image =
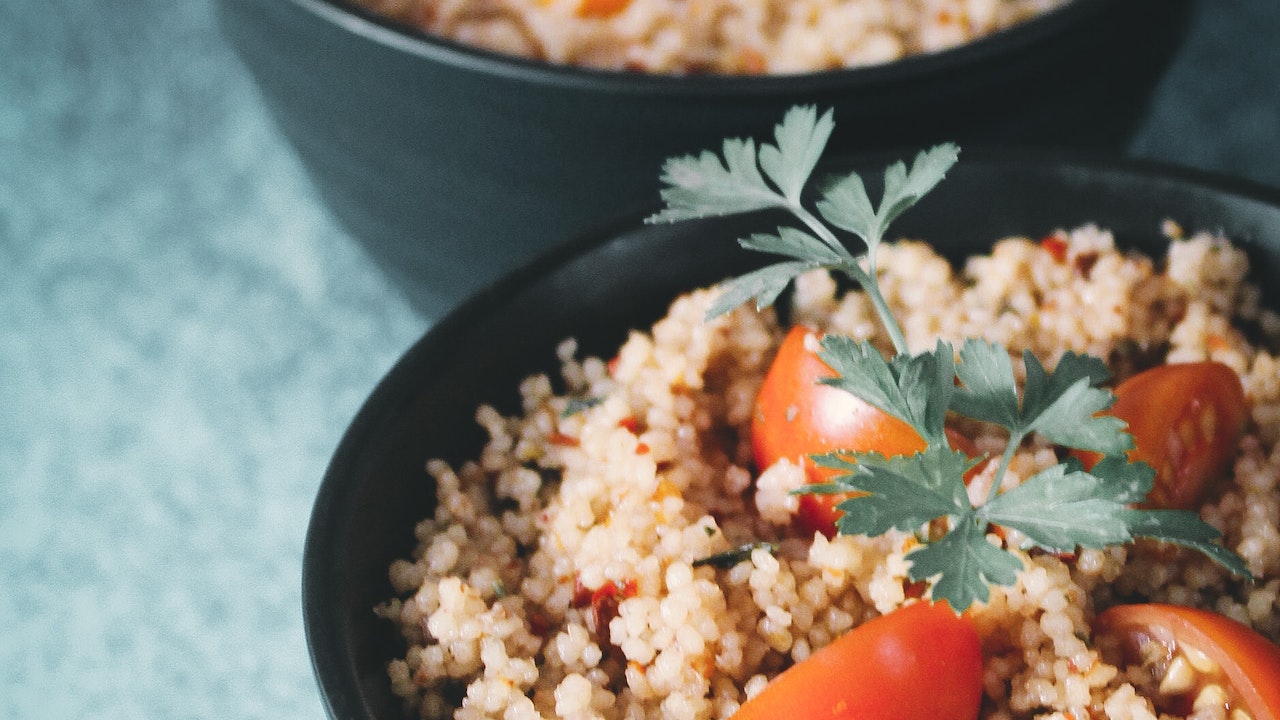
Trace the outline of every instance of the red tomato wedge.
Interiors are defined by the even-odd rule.
[[[1113,607],[1099,615],[1094,622],[1095,634],[1118,640],[1129,663],[1143,657],[1176,657],[1189,649],[1210,660],[1215,667],[1206,672],[1198,672],[1193,678],[1194,682],[1184,694],[1192,695],[1211,683],[1225,684],[1228,717],[1230,710],[1243,710],[1254,720],[1280,720],[1280,648],[1246,625],[1211,611],[1161,604],[1140,604]],[[1154,700],[1158,709],[1163,705],[1173,706],[1173,711],[1185,713],[1185,708],[1176,707],[1180,701],[1184,706],[1194,700],[1170,693]],[[1154,642],[1163,646],[1163,651],[1155,653],[1143,646]],[[1158,675],[1168,667],[1155,667]]]
[[[819,383],[822,378],[834,377],[836,373],[805,343],[808,335],[816,349],[817,331],[803,326],[794,326],[780,346],[757,397],[752,426],[752,446],[757,469],[763,470],[784,457],[804,464],[810,483],[826,482],[836,471],[815,466],[807,456],[839,450],[855,452],[877,452],[887,456],[915,453],[925,449],[925,442],[911,426],[843,390]],[[842,513],[834,507],[848,495],[801,495],[796,523],[805,533],[822,532],[829,537],[835,534],[835,523]],[[958,433],[948,431],[948,436],[953,447],[975,457],[979,453],[972,442]]]
[[[1240,379],[1233,369],[1219,362],[1201,362],[1158,366],[1134,375],[1115,389],[1117,398],[1111,413],[1127,422],[1136,447],[1129,455],[1130,460],[1147,462],[1156,470],[1156,480],[1147,502],[1150,507],[1176,509],[1197,509],[1217,482],[1228,472],[1249,413]],[[1096,454],[1078,455],[1090,468],[1097,458]]]
[[[732,720],[975,720],[980,710],[983,670],[979,638],[970,620],[954,613],[948,605],[919,602],[872,620],[852,630],[774,678],[760,694],[744,703]]]

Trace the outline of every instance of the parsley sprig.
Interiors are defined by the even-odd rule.
[[[838,375],[825,381],[908,423],[926,441],[926,449],[913,455],[888,457],[875,453],[834,452],[813,456],[815,464],[840,471],[830,482],[803,487],[798,492],[855,495],[836,506],[844,513],[836,525],[842,534],[877,536],[892,529],[919,534],[921,545],[907,555],[911,581],[928,580],[934,600],[945,600],[958,612],[989,599],[990,585],[1012,586],[1024,564],[1016,550],[988,542],[988,529],[996,525],[1020,532],[1024,546],[1062,554],[1149,538],[1198,550],[1241,577],[1252,578],[1242,559],[1216,542],[1221,534],[1190,511],[1137,508],[1152,488],[1155,474],[1150,466],[1125,459],[1134,442],[1121,420],[1106,414],[1115,397],[1101,385],[1111,374],[1101,359],[1068,351],[1051,371],[1030,351],[1023,352],[1026,378],[1020,393],[1009,351],[993,343],[968,338],[958,350],[940,339],[932,350],[913,354],[878,285],[877,252],[890,224],[934,188],[958,160],[959,147],[947,143],[919,153],[909,168],[901,161],[886,168],[882,200],[874,204],[857,172],[835,177],[820,188],[815,214],[802,204],[802,195],[835,127],[830,110],[819,117],[814,107],[792,108],[775,130],[774,143],[757,146],[751,139],[725,139],[720,156],[710,151],[668,160],[663,173],[665,207],[648,222],[666,222],[779,208],[792,214],[804,227],[783,226],[738,240],[745,249],[781,256],[781,261],[728,281],[707,314],[712,318],[751,300],[758,309],[771,306],[796,275],[820,268],[843,273],[859,284],[873,304],[896,350],[888,360],[871,343],[833,334],[822,339],[820,356]],[[1009,436],[984,503],[972,504],[962,477],[976,461],[951,448],[943,427],[950,412],[1005,428]],[[1017,449],[1033,434],[1060,445],[1106,456],[1089,471],[1074,457],[1033,475],[1008,491],[999,491]],[[862,239],[866,253],[855,257],[835,233],[840,229]],[[935,538],[922,533],[923,527],[945,517],[946,534]]]

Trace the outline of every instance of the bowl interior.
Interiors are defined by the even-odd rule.
[[[432,512],[434,495],[423,461],[434,456],[456,461],[475,456],[486,438],[473,419],[477,404],[490,403],[509,413],[518,408],[517,384],[528,373],[556,371],[554,347],[567,336],[579,339],[582,354],[611,355],[631,329],[650,326],[677,294],[746,270],[763,260],[738,248],[735,237],[777,225],[778,217],[753,216],[644,227],[636,217],[617,232],[584,239],[501,281],[437,323],[381,382],[342,439],[318,493],[306,542],[303,597],[306,628],[316,673],[331,717],[339,719],[400,718],[400,703],[391,694],[383,667],[401,649],[392,625],[375,617],[372,607],[392,596],[386,567],[412,550],[414,523]],[[1119,245],[1162,253],[1161,222],[1169,217],[1192,229],[1220,230],[1250,251],[1255,279],[1280,275],[1280,192],[1186,172],[1129,164],[1066,162],[1022,154],[966,153],[946,181],[896,224],[893,235],[928,240],[953,260],[988,248],[999,237],[1017,234],[1035,236],[1092,222],[1114,231]],[[884,166],[845,162],[831,168]],[[1275,308],[1280,298],[1271,287],[1267,301]]]

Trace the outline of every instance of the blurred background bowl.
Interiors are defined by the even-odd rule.
[[[925,145],[938,139],[1119,149],[1128,137],[1185,26],[1189,0],[1077,0],[1033,20],[952,50],[911,57],[881,66],[788,76],[663,76],[595,71],[509,58],[426,35],[339,0],[217,0],[221,26],[254,77],[271,112],[303,161],[327,205],[423,315],[433,319],[470,293],[560,241],[655,201],[661,164],[668,157],[718,146],[724,136],[762,136],[795,103],[835,108],[838,129],[830,147],[840,152]]]
[[[305,546],[303,576],[304,620],[314,667],[328,711],[335,720],[399,720],[401,702],[392,695],[384,665],[404,650],[394,625],[375,616],[373,607],[394,596],[387,570],[393,559],[408,557],[414,545],[414,524],[433,513],[434,491],[423,464],[435,456],[456,463],[476,457],[487,438],[473,418],[478,404],[490,403],[509,415],[519,410],[518,384],[528,373],[556,373],[555,345],[568,336],[579,339],[581,355],[612,356],[630,329],[650,327],[678,294],[741,272],[769,259],[740,249],[733,239],[774,225],[779,218],[760,214],[671,225],[642,226],[638,217],[620,227],[565,246],[486,290],[440,320],[384,377],[344,435],[323,480],[313,510]],[[941,185],[896,223],[892,234],[928,241],[953,260],[990,248],[996,239],[1013,234],[1034,237],[1092,222],[1113,231],[1118,245],[1162,254],[1167,245],[1160,223],[1170,217],[1188,230],[1221,230],[1250,253],[1254,278],[1280,275],[1280,191],[1193,173],[1133,163],[1066,161],[1034,153],[966,153]],[[1280,291],[1272,284],[1265,302],[1280,307]],[[879,161],[855,166],[881,168]]]

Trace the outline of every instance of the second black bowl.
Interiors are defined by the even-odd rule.
[[[1054,144],[1117,149],[1124,143],[1183,29],[1190,0],[1075,0],[1030,22],[955,49],[872,67],[788,76],[738,77],[675,77],[590,71],[500,56],[428,36],[367,13],[346,0],[218,0],[223,29],[256,79],[270,109],[336,215],[427,317],[435,317],[468,294],[561,241],[656,201],[660,169],[665,158],[717,147],[726,136],[764,137],[788,108],[799,103],[834,108],[838,126],[830,148],[838,153],[924,145],[940,141]]]

